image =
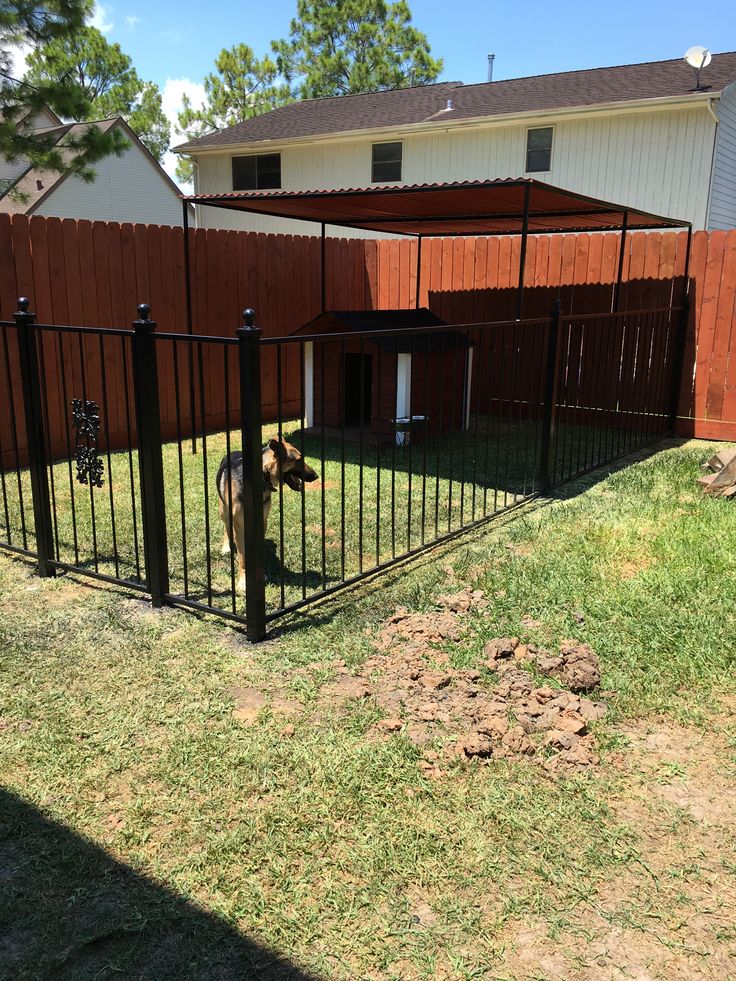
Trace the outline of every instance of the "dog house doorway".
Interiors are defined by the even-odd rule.
[[[344,418],[343,423],[346,429],[350,429],[370,425],[372,414],[372,354],[345,353],[343,370],[344,388],[343,410]]]

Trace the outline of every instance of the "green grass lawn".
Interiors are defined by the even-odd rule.
[[[267,609],[272,612],[401,555],[487,515],[502,511],[537,490],[540,435],[536,421],[500,417],[472,417],[469,430],[418,443],[411,447],[376,447],[315,436],[300,437],[293,423],[285,422],[281,434],[300,448],[319,476],[319,481],[305,485],[302,519],[302,496],[287,489],[275,496],[266,541]],[[223,530],[214,483],[220,462],[227,450],[239,449],[240,432],[211,434],[192,454],[190,442],[165,444],[163,454],[171,592],[234,613],[244,613],[244,598],[236,588],[238,576],[235,558],[220,555]],[[75,463],[63,460],[50,468],[50,489],[59,561],[137,583],[144,581],[141,505],[137,452],[103,454],[103,487],[92,489],[77,482]],[[614,456],[635,439],[635,435],[605,428],[568,425],[560,429],[556,464],[559,475],[588,469],[597,458]],[[7,521],[0,515],[0,537],[14,544],[23,545],[19,485],[27,519],[31,512],[30,477],[26,472],[6,474]],[[279,433],[272,423],[263,428],[263,442]],[[32,518],[26,530],[27,545],[34,549]]]
[[[608,475],[592,475],[552,502],[537,502],[373,582],[289,618],[270,642],[250,648],[236,628],[183,611],[151,611],[144,599],[70,575],[41,581],[28,560],[0,554],[0,879],[0,976],[17,979],[168,978],[501,979],[646,976],[671,978],[736,977],[736,875],[734,823],[691,808],[684,791],[712,783],[725,802],[735,800],[736,503],[704,497],[694,483],[713,444],[672,445]],[[444,645],[454,666],[482,667],[485,641],[504,634],[552,648],[569,636],[590,644],[600,657],[610,714],[597,727],[601,766],[580,776],[553,780],[529,760],[453,764],[444,779],[432,780],[417,766],[421,752],[400,733],[378,740],[371,730],[380,713],[370,698],[344,707],[325,698],[338,660],[355,669],[372,651],[377,630],[398,606],[431,611],[438,594],[467,585],[484,590],[490,605],[469,614],[465,639]],[[258,688],[269,704],[249,726],[233,715],[233,688]],[[645,747],[665,732],[674,749],[655,769]],[[276,709],[278,698],[302,707],[287,719]],[[211,472],[219,461],[218,437],[211,440]],[[193,537],[203,516],[190,514],[186,500]],[[226,569],[217,565],[217,582],[226,588]],[[677,754],[696,740],[692,757]]]

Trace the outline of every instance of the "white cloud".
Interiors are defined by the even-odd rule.
[[[179,78],[175,79],[167,78],[162,90],[162,107],[165,114],[172,124],[172,132],[175,132],[177,124],[177,115],[181,111],[184,94],[188,97],[193,106],[197,108],[206,101],[204,86],[187,78]]]
[[[27,68],[27,58],[33,50],[33,46],[29,44],[23,43],[18,45],[13,45],[9,47],[11,60],[10,65],[10,72],[12,77],[18,79],[22,78],[26,74]]]
[[[112,10],[100,3],[96,3],[89,24],[104,34],[108,34],[113,29],[114,24],[109,18]]]
[[[204,86],[187,78],[168,79],[165,83],[162,90],[162,108],[171,125],[172,143],[182,142],[183,140],[177,130],[177,116],[182,107],[182,98],[186,94],[194,106],[198,107],[206,101]],[[167,173],[176,181],[175,171],[178,156],[170,151],[165,154],[162,164]],[[180,185],[184,193],[192,193],[193,189],[190,185]]]
[[[133,31],[140,22],[141,18],[136,15],[130,15],[125,17],[125,20],[129,30]]]
[[[167,29],[161,33],[161,38],[173,44],[177,44],[181,42],[182,38],[182,33],[169,29]]]

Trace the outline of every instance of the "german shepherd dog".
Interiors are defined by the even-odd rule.
[[[224,537],[221,551],[223,555],[231,554],[233,547],[237,550],[239,576],[238,588],[242,591],[245,587],[243,473],[243,455],[239,450],[222,459],[216,478],[219,501],[219,513],[224,525]],[[305,461],[298,449],[285,440],[271,439],[262,449],[263,469],[263,515],[265,532],[272,504],[272,494],[279,488],[279,479],[293,490],[301,492],[302,482],[311,482],[317,479],[317,474]],[[231,527],[234,540],[230,536]]]

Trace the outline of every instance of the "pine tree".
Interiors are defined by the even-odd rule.
[[[86,112],[80,119],[89,119],[122,116],[157,160],[161,160],[170,143],[170,126],[163,112],[160,91],[154,83],[141,81],[130,58],[117,43],[110,43],[98,29],[84,25],[72,35],[54,39],[33,51],[28,58],[28,81],[35,83],[54,83],[71,77],[83,91],[87,99]]]
[[[89,96],[73,77],[31,81],[28,77],[16,77],[13,71],[14,54],[28,48],[35,48],[69,38],[83,28],[85,18],[90,12],[90,0],[48,0],[44,2],[29,0],[4,0],[0,5],[0,156],[11,162],[27,160],[30,166],[55,173],[73,173],[88,181],[94,180],[93,164],[111,153],[121,153],[128,144],[117,130],[103,134],[96,126],[67,139],[63,148],[56,146],[56,136],[34,134],[34,120],[38,113],[47,107],[60,117],[66,119],[86,118],[89,106]]]
[[[299,98],[317,98],[383,90],[433,82],[442,71],[442,60],[432,58],[426,35],[413,26],[409,5],[403,0],[392,3],[382,0],[297,0],[297,17],[291,21],[289,39],[272,43],[278,67]]]

